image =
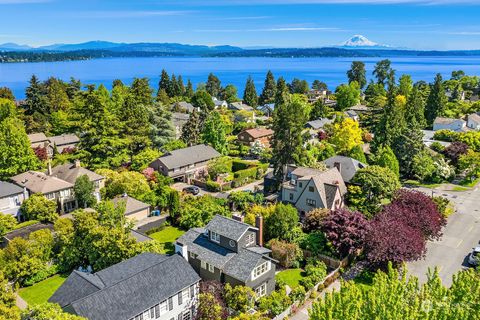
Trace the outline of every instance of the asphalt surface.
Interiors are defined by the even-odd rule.
[[[441,195],[449,199],[455,203],[456,212],[449,217],[448,222],[443,231],[443,235],[441,239],[437,241],[427,243],[427,253],[425,259],[409,263],[407,265],[410,274],[418,277],[421,283],[426,282],[428,269],[432,269],[436,267],[442,280],[445,285],[450,286],[452,282],[452,275],[465,268],[470,267],[467,260],[469,255],[473,248],[479,244],[480,238],[480,189],[476,188],[475,190],[458,192],[450,191],[438,191],[434,190],[434,195]],[[433,190],[423,188],[418,189],[431,195]]]

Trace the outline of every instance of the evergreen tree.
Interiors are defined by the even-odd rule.
[[[191,99],[195,93],[193,89],[193,85],[190,79],[188,79],[187,84],[185,91],[185,96],[189,99]]]
[[[26,120],[26,128],[28,132],[45,132],[49,130],[48,116],[48,102],[46,96],[46,89],[43,83],[42,84],[34,74],[30,80],[29,85],[26,89],[26,97],[24,106],[25,110]]]
[[[133,99],[136,104],[140,104],[146,107],[152,106],[153,102],[153,96],[152,98],[153,91],[149,84],[149,80],[146,78],[135,78],[131,86],[130,91]]]
[[[213,97],[218,97],[222,89],[221,86],[221,82],[218,77],[216,77],[213,73],[209,73],[207,81],[205,90]]]
[[[175,139],[175,130],[172,123],[171,114],[164,106],[158,104],[151,108],[150,115],[150,139],[154,147],[159,148],[165,144]]]
[[[285,166],[289,164],[296,164],[303,158],[305,151],[303,147],[302,131],[307,119],[306,104],[300,99],[290,99],[284,80],[281,77],[278,82],[275,106],[272,128],[274,132],[272,140],[272,161],[274,168],[274,173],[276,177],[283,178]]]
[[[180,74],[177,79],[177,90],[179,94],[179,96],[184,96],[186,92],[186,91],[182,76]]]
[[[229,103],[235,102],[239,100],[237,94],[237,89],[234,85],[230,84],[223,88],[223,89],[220,96],[221,98]]]
[[[214,149],[223,154],[227,154],[227,141],[225,124],[220,115],[216,110],[210,113],[205,121],[203,128],[202,135],[203,142],[204,142],[212,146]]]
[[[413,177],[413,163],[415,156],[422,152],[425,148],[423,142],[423,134],[421,130],[417,128],[413,127],[406,130],[399,136],[392,143],[391,147],[395,154],[399,162],[400,169],[400,173],[405,177]]]
[[[10,100],[14,102],[15,100],[15,98],[12,91],[7,87],[0,87],[0,99],[6,99]]]
[[[317,90],[323,91],[324,90],[328,90],[328,88],[327,84],[319,80],[314,80],[312,84],[312,89]]]
[[[84,208],[91,208],[96,202],[93,192],[95,191],[95,187],[94,182],[90,181],[89,177],[84,174],[76,179],[74,186],[74,191],[77,202],[78,200],[79,207]]]
[[[383,60],[382,60],[377,63],[374,69],[373,74],[377,79],[377,83],[383,85],[381,86],[385,86],[386,82],[391,70],[391,61],[387,59]]]
[[[408,99],[411,92],[412,92],[413,88],[413,82],[410,75],[406,75],[404,74],[400,77],[399,82],[399,94],[403,95],[404,96]]]
[[[390,169],[398,178],[399,176],[399,163],[393,151],[389,146],[384,146],[386,147],[382,147],[377,150],[377,154],[375,157],[375,164],[382,167]]]
[[[251,76],[249,76],[247,80],[244,92],[243,98],[243,102],[248,105],[254,108],[256,108],[258,104],[258,98],[254,82]]]
[[[171,93],[172,89],[171,88],[172,86],[169,75],[165,69],[163,69],[161,75],[159,83],[159,87],[157,92],[157,96],[159,95],[161,90],[164,90],[170,98],[171,97],[172,97]]]
[[[266,76],[263,89],[261,94],[259,98],[259,104],[262,105],[273,103],[275,98],[276,88],[276,84],[273,73],[269,70],[266,75]]]
[[[443,82],[441,74],[437,74],[434,82],[431,86],[431,90],[429,95],[425,109],[425,116],[427,123],[430,127],[434,122],[435,118],[442,115],[446,107],[447,99],[443,85]]]
[[[81,90],[82,86],[82,84],[80,80],[77,80],[71,76],[70,81],[67,85],[66,91],[68,96],[70,100],[73,100],[76,96]],[[121,84],[121,82],[119,79],[118,82],[119,80]]]
[[[182,129],[182,133],[181,138],[188,146],[193,146],[199,144],[201,140],[201,128],[200,117],[197,111],[194,110],[190,115],[189,119],[185,124]]]
[[[405,106],[405,101],[404,97],[399,96],[392,104],[388,104],[384,109],[384,111],[380,121],[375,128],[374,147],[377,148],[383,146],[391,146],[392,142],[400,136],[402,135],[406,127],[404,110]]]
[[[356,82],[359,86],[360,89],[363,89],[367,83],[365,65],[363,62],[359,61],[353,61],[351,65],[351,69],[347,71],[348,80],[349,78],[349,83]]]
[[[406,123],[408,127],[413,127],[422,129],[426,127],[425,112],[425,102],[420,91],[417,86],[413,88],[408,98],[406,106],[405,117]]]
[[[214,110],[215,106],[215,105],[212,98],[209,93],[203,90],[198,91],[198,89],[193,96],[191,100],[192,105],[197,108],[204,112],[208,112]]]
[[[16,107],[11,100],[4,99],[0,99],[0,180],[5,180],[16,174],[30,170],[34,170],[38,168],[39,164],[38,160],[30,146],[30,142],[25,131],[23,123],[18,119]]]

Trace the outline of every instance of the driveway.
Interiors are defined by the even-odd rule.
[[[409,263],[408,266],[409,273],[418,277],[421,283],[427,282],[427,269],[437,267],[441,278],[445,285],[450,286],[452,282],[452,275],[463,269],[468,267],[467,259],[469,254],[472,250],[480,241],[480,190],[477,188],[471,191],[456,192],[452,191],[438,191],[434,190],[434,195],[441,195],[449,199],[455,203],[456,212],[449,217],[447,225],[444,229],[442,238],[438,241],[430,242],[427,243],[427,253],[425,259]],[[433,190],[423,188],[417,188],[419,190],[431,195]]]
[[[192,186],[192,185],[182,182],[177,182],[173,184],[172,183],[171,187],[176,190],[180,192],[182,192],[182,191],[185,187]],[[218,193],[219,192],[210,192],[204,189],[199,187],[200,192],[199,193],[197,196],[207,195],[207,194],[215,197]]]

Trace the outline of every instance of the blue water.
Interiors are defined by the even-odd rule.
[[[326,82],[331,89],[342,83],[346,82],[346,72],[353,60],[360,60],[366,62],[367,74],[371,78],[371,73],[376,62],[383,58],[246,58],[228,58],[163,57],[159,58],[119,58],[64,62],[24,63],[0,64],[0,86],[6,86],[11,88],[18,99],[23,98],[25,89],[32,74],[36,75],[43,80],[51,76],[57,77],[67,81],[72,77],[79,79],[85,84],[103,84],[110,88],[113,79],[120,79],[128,85],[134,77],[148,77],[152,86],[156,88],[161,71],[164,67],[168,72],[183,76],[184,81],[190,78],[194,85],[206,81],[208,75],[211,71],[221,79],[222,85],[233,84],[239,88],[239,96],[243,96],[243,89],[248,75],[252,75],[259,93],[263,85],[265,74],[270,68],[276,77],[282,76],[288,81],[294,78],[306,79],[309,83],[316,79]],[[452,70],[463,70],[470,75],[480,75],[480,57],[399,57],[390,59],[398,77],[403,73],[410,74],[415,81],[422,80],[431,82],[436,74],[440,72],[443,76],[449,78]]]

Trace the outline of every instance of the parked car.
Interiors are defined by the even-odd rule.
[[[198,195],[200,192],[200,191],[199,187],[195,186],[190,186],[183,188],[182,192],[189,193],[194,195]]]
[[[477,247],[473,249],[472,253],[470,253],[468,260],[469,264],[474,265],[472,266],[476,266],[479,264],[480,260],[480,246],[477,246]]]

